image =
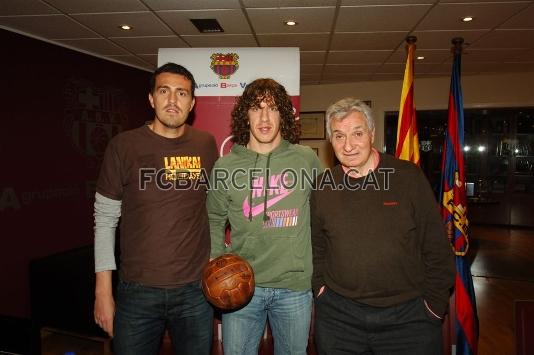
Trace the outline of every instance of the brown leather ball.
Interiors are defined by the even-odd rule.
[[[203,292],[210,303],[223,310],[230,310],[240,308],[250,301],[253,295],[255,285],[253,269],[247,261],[241,257],[235,254],[224,254],[210,261],[203,270],[202,283]]]

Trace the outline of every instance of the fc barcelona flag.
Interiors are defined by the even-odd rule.
[[[448,237],[455,255],[457,272],[455,282],[454,300],[455,310],[451,318],[455,318],[456,346],[456,355],[477,354],[478,332],[478,321],[474,291],[469,261],[466,257],[469,248],[466,192],[465,184],[463,148],[464,144],[464,124],[462,92],[460,80],[461,66],[461,54],[463,39],[453,39],[454,49],[454,57],[448,107],[448,127],[445,138],[442,161],[442,172],[440,200],[441,213],[448,232]]]
[[[416,119],[416,114],[414,100],[414,55],[416,47],[415,43],[417,39],[414,35],[406,38],[408,52],[405,70],[399,110],[398,126],[397,131],[397,142],[395,156],[401,159],[411,161],[418,165],[420,164],[419,143]]]

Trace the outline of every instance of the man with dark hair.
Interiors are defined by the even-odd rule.
[[[319,354],[442,354],[441,326],[455,274],[454,260],[431,188],[421,169],[415,165],[378,152],[373,146],[375,126],[370,108],[362,101],[347,97],[331,105],[326,112],[327,133],[340,164],[318,178],[317,188],[313,191],[311,201],[313,260],[313,287],[316,297],[315,338]]]
[[[278,355],[288,354],[299,355],[306,353],[312,305],[311,284],[312,263],[310,234],[309,197],[314,179],[322,170],[317,156],[310,148],[294,144],[298,139],[298,130],[293,111],[291,100],[284,87],[272,79],[257,79],[248,85],[234,107],[231,125],[234,142],[231,152],[217,161],[213,170],[207,202],[212,243],[211,258],[216,257],[224,253],[236,253],[249,261],[254,271],[256,285],[252,299],[247,305],[237,311],[222,313],[223,344],[225,355],[258,354],[258,346],[268,318],[274,340],[274,352]],[[228,221],[231,228],[231,242],[225,249],[225,228]]]
[[[185,123],[195,103],[193,76],[186,68],[173,63],[168,63],[156,70],[150,81],[149,101],[155,112],[154,120],[142,127],[121,133],[112,139],[107,147],[96,188],[95,205],[95,260],[96,282],[94,315],[96,323],[114,339],[115,354],[158,354],[163,332],[168,328],[176,354],[209,354],[212,341],[212,308],[205,299],[200,286],[201,270],[208,260],[210,246],[208,220],[205,206],[206,190],[201,182],[202,176],[210,173],[217,156],[215,140],[211,135],[193,128]],[[112,291],[111,272],[116,268],[114,256],[115,231],[121,216],[119,283],[115,302]]]
[[[194,101],[195,93],[196,83],[194,78],[191,72],[184,67],[180,65],[173,63],[167,63],[157,68],[151,76],[149,82],[150,88],[149,92],[153,93],[156,87],[156,79],[159,74],[163,73],[167,73],[181,75],[186,79],[191,82],[191,96]]]

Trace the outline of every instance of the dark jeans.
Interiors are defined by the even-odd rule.
[[[114,320],[114,354],[119,355],[158,355],[161,342],[166,327],[168,327],[175,354],[208,355],[211,350],[213,326],[213,310],[204,297],[199,281],[192,282],[182,287],[170,289],[149,287],[136,283],[120,281],[117,288],[116,312]]]
[[[331,355],[344,354],[379,354],[436,355],[442,354],[442,342],[441,321],[427,312],[422,298],[417,298],[402,304],[385,308],[373,307],[356,303],[342,296],[327,288],[323,294],[316,300],[315,337],[318,353]]]

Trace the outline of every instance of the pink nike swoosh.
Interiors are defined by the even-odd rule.
[[[294,190],[286,190],[285,192],[268,200],[267,201],[266,207],[268,208],[275,204],[286,197],[291,194]],[[252,216],[254,217],[260,214],[264,211],[264,203],[263,201],[257,205],[252,207]],[[243,203],[243,207],[242,207],[245,218],[249,216],[250,209],[250,205],[248,200],[248,196],[247,196]]]

